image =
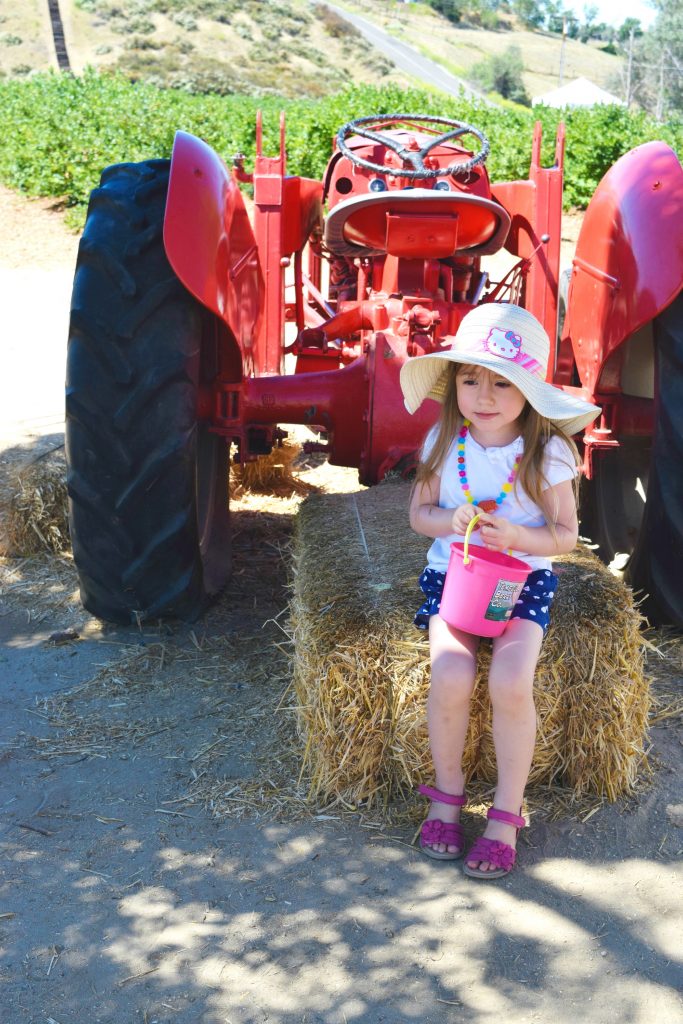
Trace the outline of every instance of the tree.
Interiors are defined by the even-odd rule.
[[[545,9],[545,22],[547,30],[554,33],[561,33],[563,30],[563,24],[564,10],[562,0],[546,0]]]
[[[530,106],[530,100],[523,81],[524,66],[521,49],[517,46],[510,45],[502,53],[492,55],[473,66],[470,72],[472,79],[486,91],[494,91],[504,98],[523,105]]]
[[[579,37],[580,29],[580,23],[577,17],[570,13],[566,13],[566,31],[568,36],[573,39],[577,39]]]
[[[640,21],[636,18],[628,17],[616,31],[616,36],[618,41],[623,44],[628,44],[632,32],[634,37],[642,37],[643,33],[643,29]]]
[[[499,26],[499,13],[504,0],[468,0],[466,11],[467,19],[474,24],[480,25],[484,28],[492,30],[496,30]]]
[[[593,37],[596,27],[596,21],[599,9],[595,6],[586,6],[584,9],[584,20],[579,29],[579,38],[581,42],[586,42]]]
[[[465,4],[465,0],[427,0],[427,2],[432,8],[452,22],[456,24],[461,20]]]
[[[513,10],[527,28],[538,28],[543,25],[545,18],[545,4],[540,0],[513,0],[512,5]]]
[[[631,94],[640,105],[659,120],[683,112],[683,6],[679,0],[651,0],[658,12],[653,27],[639,38],[631,40],[630,30],[628,41],[623,44],[625,52],[631,52]]]

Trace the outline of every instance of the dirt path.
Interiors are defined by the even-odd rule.
[[[69,558],[0,559],[0,974],[3,1024],[257,1024],[414,1024],[573,1023],[578,1015],[588,1024],[676,1024],[683,1019],[681,1004],[679,870],[681,832],[671,808],[683,802],[676,769],[681,749],[681,727],[673,716],[652,724],[653,777],[634,801],[597,806],[591,815],[550,821],[537,794],[530,827],[523,835],[520,867],[501,884],[473,883],[456,866],[425,861],[412,845],[412,827],[390,827],[373,816],[306,807],[292,728],[286,622],[289,541],[299,496],[265,498],[246,494],[232,502],[235,571],[229,591],[198,624],[115,630],[87,616],[78,602],[75,572]],[[63,252],[54,213],[0,194],[0,221],[4,243],[18,236],[7,224],[22,224],[20,246],[54,235],[56,256]],[[653,659],[660,695],[681,686],[681,641],[673,639],[666,659]],[[302,474],[308,482],[328,488],[350,486],[349,478],[324,467]],[[3,453],[8,460],[26,457],[41,440],[24,436]],[[481,830],[480,817],[466,815],[469,837]],[[73,640],[49,640],[70,628],[79,634]]]
[[[33,269],[55,270],[60,268],[73,269],[79,240],[79,236],[65,227],[63,215],[59,202],[49,198],[28,200],[0,183],[0,269],[28,270]]]

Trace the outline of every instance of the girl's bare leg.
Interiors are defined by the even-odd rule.
[[[431,679],[427,707],[427,716],[431,751],[435,772],[435,786],[450,795],[462,794],[464,790],[462,759],[469,717],[469,705],[475,679],[478,638],[452,628],[436,614],[430,618],[429,637],[430,641]],[[458,822],[461,808],[433,800],[427,816],[428,820],[436,818],[448,823]],[[457,847],[440,843],[433,846],[440,852],[456,852]]]
[[[498,779],[494,800],[494,807],[516,814],[520,811],[534,751],[536,732],[536,713],[533,698],[533,682],[543,636],[541,626],[528,620],[513,619],[500,637],[495,638],[489,678],[489,686],[493,715],[493,733]],[[516,846],[516,831],[514,826],[492,820],[487,822],[484,837]],[[488,870],[489,862],[467,861],[468,866]]]

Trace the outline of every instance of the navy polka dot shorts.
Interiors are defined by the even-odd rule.
[[[558,582],[558,577],[549,570],[540,569],[531,572],[511,615],[511,619],[520,618],[538,623],[546,635],[550,622],[550,610]],[[426,567],[418,581],[426,599],[418,610],[413,623],[422,630],[428,629],[430,616],[439,613],[445,577],[446,574]]]

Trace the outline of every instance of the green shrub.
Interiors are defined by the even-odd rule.
[[[464,12],[464,0],[426,0],[427,4],[454,24],[458,24],[461,20]]]
[[[371,51],[366,58],[362,61],[363,65],[376,74],[383,77],[391,73],[394,69],[393,62],[375,51]]]
[[[154,24],[151,20],[143,18],[133,18],[135,19],[117,21],[112,27],[113,31],[119,34],[131,34],[138,33],[142,35],[154,33],[156,29]]]
[[[360,40],[362,36],[358,29],[349,22],[323,3],[319,3],[314,6],[314,14],[328,34],[334,38],[354,38]]]
[[[175,89],[160,89],[147,84],[135,84],[122,75],[87,70],[82,76],[54,73],[0,79],[0,108],[3,112],[3,144],[0,148],[0,180],[28,194],[62,197],[81,219],[89,194],[107,164],[170,156],[175,131],[181,129],[201,137],[220,154],[246,153],[248,166],[254,155],[256,110],[263,109],[265,153],[277,153],[279,110],[286,110],[289,172],[319,178],[324,171],[337,129],[353,117],[397,111],[432,113],[477,125],[490,138],[489,172],[493,181],[524,179],[528,176],[534,121],[541,120],[544,129],[543,162],[548,166],[553,159],[555,129],[561,118],[566,122],[567,140],[565,199],[567,206],[585,207],[605,171],[624,153],[643,142],[659,138],[680,152],[683,144],[683,123],[660,124],[622,107],[579,108],[560,112],[554,109],[508,110],[419,90],[387,87],[353,86],[319,99],[285,100],[281,96],[233,94],[245,86],[226,66],[208,63],[190,71],[166,54],[161,63],[154,52],[127,53],[128,75],[159,66],[174,80]],[[264,67],[263,92],[283,87],[300,88],[303,75],[297,68]],[[326,88],[322,68],[306,87]],[[212,89],[212,95],[191,95],[199,89]]]
[[[116,4],[102,2],[96,4],[95,11],[99,18],[112,19],[123,18],[127,16],[125,8]]]
[[[181,89],[189,93],[202,95],[209,93],[220,96],[232,95],[239,91],[243,84],[238,76],[222,65],[217,65],[213,67],[201,68],[189,67],[181,70],[171,76],[168,81],[172,88]]]
[[[324,52],[307,43],[292,41],[288,46],[288,52],[293,56],[297,56],[322,68],[326,68],[329,64],[327,56]]]
[[[265,44],[261,43],[256,43],[250,47],[247,53],[248,59],[256,64],[271,64],[273,60],[273,50]]]
[[[189,13],[181,11],[172,15],[172,20],[187,31],[198,31],[198,25],[196,19]]]
[[[131,39],[124,42],[124,48],[128,50],[152,50],[157,51],[163,48],[163,44],[155,40],[143,37],[138,37],[136,36]]]
[[[470,71],[470,78],[488,92],[495,92],[504,98],[528,107],[531,102],[523,82],[524,63],[521,50],[518,46],[511,45],[499,54],[492,54],[472,67]]]

